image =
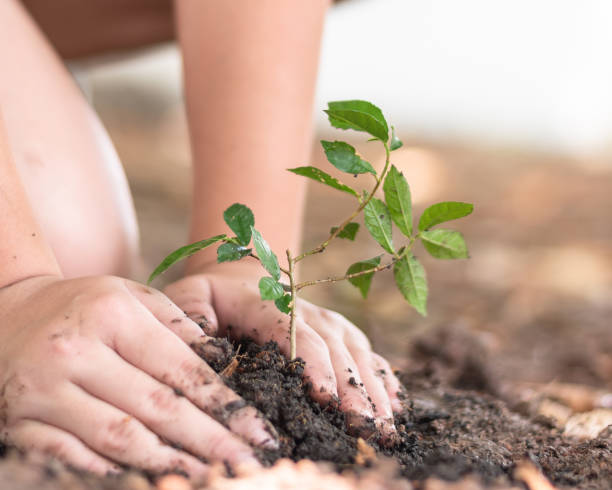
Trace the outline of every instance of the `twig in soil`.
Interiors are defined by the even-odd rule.
[[[519,463],[514,471],[514,475],[515,479],[522,481],[525,483],[529,490],[557,490],[542,473],[529,461],[524,461]]]

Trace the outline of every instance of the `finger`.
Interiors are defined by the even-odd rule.
[[[216,336],[218,329],[218,320],[212,305],[212,292],[209,281],[199,275],[198,277],[187,277],[168,286],[164,289],[164,293],[192,320],[196,323],[210,336]]]
[[[136,282],[126,280],[125,283],[130,294],[146,307],[156,318],[160,322],[189,344],[198,340],[204,333],[202,328],[190,318],[174,303],[166,295],[159,291]]]
[[[204,329],[190,318],[164,294],[157,290],[132,281],[126,281],[126,285],[130,293],[152,313],[154,317],[182,339],[201,357],[210,363],[223,363],[227,358],[230,348],[225,340],[208,336],[204,333]]]
[[[195,479],[200,480],[205,478],[209,470],[208,466],[186,453],[163,444],[158,437],[140,422],[126,413],[111,405],[90,395],[76,385],[69,383],[57,389],[54,397],[41,397],[29,410],[36,413],[28,414],[25,408],[25,417],[35,419],[59,428],[74,435],[90,448],[105,457],[138,468],[158,473],[180,471],[185,472]],[[55,399],[65,400],[62,404],[54,403]]]
[[[180,391],[198,407],[234,432],[256,445],[263,445],[267,447],[277,447],[272,426],[253,408],[248,406],[238,395],[226,386],[212,368],[204,362],[183,342],[175,335],[159,323],[145,307],[137,304],[136,310],[140,310],[130,323],[132,328],[117,328],[114,337],[114,344],[109,346],[114,350],[126,361],[159,381]]]
[[[374,424],[375,416],[372,405],[372,401],[368,397],[358,365],[345,345],[334,335],[328,336],[322,335],[327,343],[333,363],[336,377],[340,402],[340,409],[346,414],[349,431],[365,438],[369,437],[375,432],[376,428]]]
[[[375,418],[378,418],[378,426],[382,428],[384,424],[379,415],[373,409],[373,400],[369,395],[360,366],[347,346],[344,339],[343,332],[347,323],[354,328],[345,318],[333,311],[305,306],[299,310],[312,327],[326,342],[332,358],[338,386],[338,391],[341,402],[340,407],[347,415],[347,422],[350,430],[366,438],[370,436],[376,431]]]
[[[395,436],[397,432],[394,424],[392,408],[390,400],[382,379],[377,373],[371,351],[367,351],[348,346],[360,370],[365,388],[370,399],[371,399],[378,425],[383,435],[387,437]]]
[[[211,461],[228,461],[233,467],[245,463],[257,465],[250,447],[220,424],[203,412],[186,398],[123,360],[107,346],[101,345],[88,355],[87,363],[75,367],[74,381],[89,393],[134,416],[154,432],[168,441],[186,449],[190,452]],[[117,389],[116,379],[122,379],[122,389]],[[228,417],[234,417],[235,413],[228,413]]]
[[[390,365],[386,359],[374,352],[371,353],[375,364],[376,374],[381,377],[390,400],[393,412],[397,413],[401,413],[404,409],[400,396],[405,391],[399,380],[395,375]]]
[[[63,430],[35,420],[21,420],[8,430],[8,438],[11,444],[24,451],[32,451],[56,458],[66,464],[100,475],[118,473],[122,470],[118,465],[94,452],[73,435]]]
[[[369,397],[373,404],[378,426],[385,437],[394,437],[398,434],[394,424],[392,406],[390,398],[383,381],[382,377],[377,372],[377,368],[369,340],[364,333],[343,316],[332,312],[337,328],[342,334],[343,342],[347,347],[358,367],[361,374],[365,389]]]

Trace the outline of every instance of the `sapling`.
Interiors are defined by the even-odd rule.
[[[411,250],[418,239],[429,254],[438,259],[459,259],[468,257],[467,247],[461,234],[456,231],[432,227],[442,223],[469,215],[473,209],[473,204],[451,201],[437,203],[424,210],[415,229],[413,225],[411,193],[407,180],[391,162],[391,153],[402,146],[392,125],[390,130],[381,110],[370,102],[359,100],[328,102],[327,116],[332,126],[345,130],[349,129],[370,134],[370,141],[378,141],[384,146],[385,162],[382,170],[379,174],[370,163],[361,158],[354,147],[343,141],[320,141],[329,163],[341,171],[351,175],[369,174],[373,180],[372,189],[359,192],[318,168],[310,166],[287,169],[295,174],[309,178],[350,195],[356,202],[355,210],[337,226],[332,227],[327,238],[313,249],[298,254],[286,249],[287,267],[281,267],[276,255],[256,228],[253,212],[243,204],[235,203],[224,211],[223,218],[235,236],[222,234],[179,248],[164,259],[149,277],[148,284],[175,263],[207,247],[220,243],[217,252],[217,263],[241,260],[246,257],[258,260],[268,274],[258,282],[261,300],[271,300],[282,313],[289,315],[290,355],[292,361],[296,356],[296,308],[298,292],[313,285],[347,280],[359,290],[363,298],[367,297],[374,273],[393,268],[395,283],[403,296],[421,315],[426,316],[428,288],[424,268]],[[382,248],[382,254],[351,264],[343,275],[299,282],[295,273],[297,264],[308,257],[324,252],[335,238],[354,240],[361,226],[355,220],[363,211],[365,228]],[[392,238],[393,224],[400,231],[402,242],[399,246]],[[375,197],[382,185],[382,197]],[[281,283],[281,273],[287,278]]]

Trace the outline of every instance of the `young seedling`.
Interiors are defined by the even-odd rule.
[[[439,259],[457,259],[469,257],[465,241],[459,232],[440,228],[432,229],[435,225],[467,216],[473,211],[473,204],[461,202],[440,202],[425,209],[415,229],[413,223],[411,195],[408,183],[403,175],[390,161],[392,152],[403,146],[391,125],[391,131],[380,109],[369,102],[360,100],[329,102],[326,112],[332,126],[345,130],[349,129],[370,134],[372,141],[379,141],[385,149],[385,165],[380,173],[358,155],[354,147],[343,141],[321,141],[327,159],[336,168],[351,175],[370,174],[374,182],[370,190],[358,191],[319,169],[311,166],[299,167],[288,170],[336,189],[349,195],[356,201],[356,209],[337,226],[331,228],[327,239],[312,249],[296,255],[286,250],[288,268],[280,267],[277,257],[256,228],[253,212],[246,205],[235,203],[224,211],[224,220],[236,236],[221,234],[180,248],[168,255],[151,274],[148,283],[175,263],[213,244],[220,243],[217,252],[217,263],[235,261],[248,257],[258,260],[269,275],[261,278],[259,282],[261,300],[272,300],[280,311],[290,316],[290,356],[292,360],[296,357],[296,304],[299,291],[313,285],[347,280],[358,289],[363,297],[367,297],[374,273],[392,268],[396,285],[403,296],[421,315],[425,316],[428,290],[424,268],[411,251],[413,246],[419,239],[428,253]],[[353,220],[363,211],[366,229],[382,248],[381,255],[351,264],[343,275],[301,282],[297,282],[295,271],[296,265],[306,258],[323,252],[335,238],[354,240],[361,226]],[[394,243],[392,236],[393,224],[400,231],[402,244]],[[375,196],[382,185],[383,199]],[[281,273],[286,276],[288,283],[281,281]]]

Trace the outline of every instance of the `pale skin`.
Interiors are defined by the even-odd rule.
[[[161,292],[127,279],[137,254],[136,224],[127,186],[110,141],[46,39],[16,0],[0,1],[0,113],[0,399],[0,439],[15,446],[49,453],[77,466],[100,473],[121,471],[118,463],[156,471],[182,469],[198,480],[206,477],[210,463],[226,460],[235,467],[258,465],[250,445],[276,446],[275,433],[253,408],[241,406],[240,400],[188,346],[195,343],[214,356],[209,336],[231,334],[254,336],[256,341],[276,340],[288,355],[287,317],[259,300],[257,283],[263,272],[255,262],[215,265],[214,251],[193,256],[183,278]],[[283,169],[308,161],[311,110],[321,30],[328,1],[266,0],[235,2],[181,0],[177,2],[176,28],[185,63],[185,89],[194,161],[194,197],[190,239],[196,240],[227,231],[220,214],[232,202],[243,202],[254,210],[258,228],[282,258],[286,248],[299,251],[304,184]],[[399,384],[386,361],[373,352],[365,335],[341,315],[303,301],[298,306],[298,355],[307,362],[306,373],[313,385],[312,397],[324,404],[338,398],[352,430],[358,432],[370,417],[388,438],[395,433],[391,413],[402,409],[397,395]],[[228,405],[241,407],[228,414],[222,408]],[[352,376],[363,389],[348,385]]]

